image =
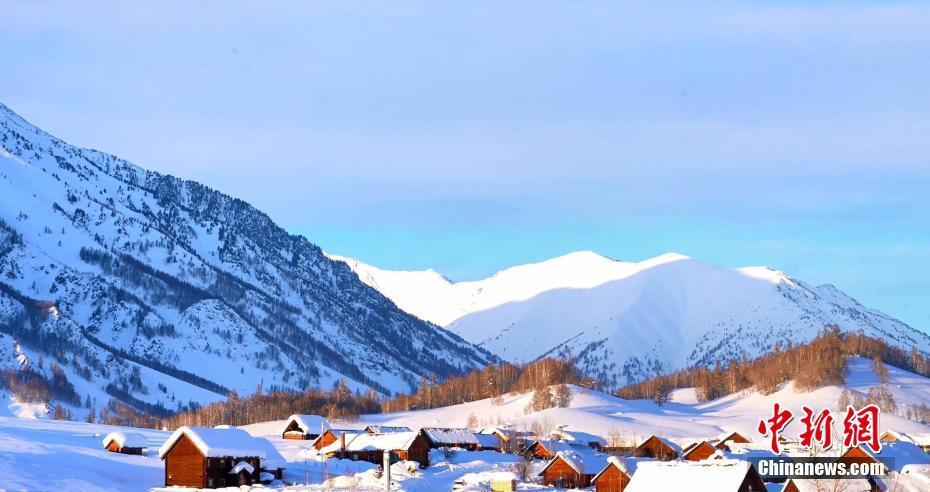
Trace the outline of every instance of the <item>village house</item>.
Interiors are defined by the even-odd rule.
[[[712,441],[717,449],[725,450],[728,449],[730,444],[750,444],[753,442],[743,435],[737,432],[732,432],[719,437]]]
[[[289,417],[282,432],[283,439],[312,440],[320,436],[326,429],[330,428],[328,421],[319,415],[296,414]]]
[[[526,448],[528,443],[526,441],[532,434],[527,431],[520,431],[508,426],[493,426],[483,428],[476,434],[481,442],[483,446],[490,441],[480,436],[495,436],[499,442],[495,449],[504,452],[514,452]]]
[[[539,474],[544,485],[565,488],[585,488],[590,486],[595,475],[605,468],[608,456],[597,453],[591,449],[583,448],[578,448],[568,451],[560,451],[543,469]]]
[[[104,448],[111,452],[126,454],[143,455],[148,445],[148,440],[142,434],[135,432],[118,431],[107,434],[102,441]]]
[[[159,449],[159,458],[165,461],[165,486],[176,486],[208,488],[249,485],[281,478],[286,462],[268,440],[254,437],[243,430],[226,426],[214,428],[184,426],[177,429]]]
[[[540,459],[549,460],[555,457],[556,454],[561,451],[569,451],[579,449],[585,449],[586,447],[582,445],[566,442],[551,440],[535,440],[525,451],[535,459]]]
[[[557,427],[554,431],[550,433],[550,439],[586,446],[596,450],[603,450],[607,444],[607,440],[600,436],[589,433],[573,430],[568,430],[566,425],[562,425]]]
[[[339,441],[321,449],[319,453],[329,457],[336,457],[358,461],[364,461],[376,464],[382,464],[384,452],[389,452],[392,463],[398,461],[417,461],[422,469],[429,466],[429,446],[425,438],[419,433],[413,431],[381,434],[371,434],[364,432],[353,434],[342,433]]]
[[[689,491],[742,492],[766,492],[766,485],[750,462],[738,460],[709,460],[698,462],[677,461],[671,462],[640,462],[623,492]]]
[[[430,449],[445,448],[460,448],[468,450],[476,450],[480,448],[480,443],[473,432],[464,428],[451,428],[423,427],[419,432],[426,440]]]
[[[360,431],[356,429],[325,429],[311,444],[318,451],[337,442],[345,435],[352,437],[356,434],[360,433]]]
[[[411,428],[403,426],[372,425],[368,425],[364,428],[364,432],[371,434],[395,433],[400,432],[410,432],[413,430]]]
[[[892,430],[888,430],[880,436],[880,440],[884,442],[909,442],[916,445],[926,452],[930,454],[930,433],[905,433]]]
[[[637,446],[638,443],[636,438],[631,435],[611,435],[607,437],[607,444],[602,448],[602,452],[617,455],[630,455]]]
[[[633,472],[628,466],[625,460],[615,456],[609,456],[605,467],[593,477],[592,482],[594,483],[596,492],[623,492],[631,480],[631,476]]]
[[[700,461],[708,459],[715,455],[719,450],[706,441],[693,443],[682,450],[681,459],[688,461]]]
[[[651,458],[663,461],[669,461],[677,459],[682,453],[681,447],[673,441],[653,435],[647,439],[633,450],[632,456],[642,458]]]

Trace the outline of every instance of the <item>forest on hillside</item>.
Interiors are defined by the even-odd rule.
[[[888,374],[887,364],[930,378],[930,358],[915,349],[907,350],[892,346],[882,340],[852,332],[842,332],[836,325],[824,328],[814,340],[806,344],[779,346],[769,354],[753,359],[745,357],[712,368],[698,367],[674,372],[622,388],[615,394],[626,399],[651,399],[660,405],[669,401],[672,390],[695,387],[699,401],[708,401],[751,388],[765,394],[772,394],[783,383],[793,380],[797,391],[809,391],[827,385],[844,385],[847,357],[855,356],[871,359],[873,369],[883,382],[887,382]],[[845,391],[838,405],[876,403],[887,413],[898,414],[897,406],[887,388],[875,387],[866,396]],[[908,408],[904,417],[923,422],[930,421],[930,408],[923,406],[912,409]]]
[[[92,412],[88,419],[109,424],[174,428],[181,425],[242,425],[258,421],[282,419],[294,413],[320,414],[334,420],[353,420],[357,415],[437,408],[489,398],[500,404],[505,394],[535,392],[527,410],[533,411],[566,406],[572,401],[568,383],[597,389],[597,381],[581,375],[571,360],[547,358],[523,365],[490,363],[486,367],[441,380],[434,374],[423,376],[416,392],[384,398],[372,390],[363,393],[352,391],[344,379],[330,390],[314,388],[303,391],[258,388],[252,395],[242,396],[232,390],[226,400],[166,415],[112,401],[96,415]],[[743,357],[711,368],[699,367],[674,372],[622,388],[615,394],[626,399],[650,399],[660,406],[668,401],[673,390],[695,387],[699,400],[706,401],[751,388],[766,394],[776,391],[782,383],[793,380],[797,390],[808,391],[827,385],[843,385],[848,356],[857,356],[871,359],[873,369],[880,378],[888,378],[886,363],[930,378],[930,358],[915,349],[905,350],[859,333],[843,333],[835,325],[826,328],[808,344],[777,346],[772,353],[753,359]],[[887,389],[878,386],[865,395],[844,391],[839,404],[877,403],[887,413],[898,414],[897,406]],[[930,421],[930,408],[924,406],[904,409],[902,416],[924,422]],[[39,393],[66,393],[59,384],[41,384]],[[3,385],[37,386],[33,381],[14,381],[7,377]],[[55,418],[71,418],[59,403],[54,409]]]

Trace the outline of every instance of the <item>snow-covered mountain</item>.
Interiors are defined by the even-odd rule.
[[[332,261],[307,239],[288,234],[265,215],[248,204],[196,183],[147,171],[118,158],[93,150],[76,148],[36,128],[0,104],[0,371],[26,367],[63,384],[59,396],[74,404],[102,405],[112,397],[138,406],[158,405],[171,409],[188,403],[214,401],[232,389],[251,393],[257,386],[294,388],[329,387],[343,376],[356,388],[372,387],[384,393],[409,389],[424,373],[448,374],[486,363],[493,357],[451,333],[403,312],[377,291],[364,284],[341,262]]]
[[[859,330],[903,347],[930,352],[930,337],[898,320],[863,306],[831,285],[811,286],[767,267],[723,268],[677,254],[667,254],[639,262],[618,261],[588,251],[570,254],[539,263],[512,267],[480,281],[453,282],[434,271],[385,271],[349,258],[342,258],[364,282],[384,293],[404,310],[438,324],[509,361],[524,362],[548,355],[567,355],[576,358],[582,370],[614,387],[680,368],[729,360],[744,353],[752,357],[769,351],[778,343],[810,341],[826,324],[837,324],[844,330]]]

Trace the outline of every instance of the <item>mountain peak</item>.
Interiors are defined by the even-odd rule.
[[[378,290],[367,287],[349,268],[323,257],[321,249],[303,237],[289,234],[258,209],[198,183],[147,171],[114,156],[69,145],[22,119],[6,106],[0,107],[0,322],[30,360],[59,349],[74,355],[60,365],[81,394],[60,395],[68,405],[88,397],[102,405],[113,397],[135,406],[176,410],[192,402],[204,404],[221,398],[230,391],[251,392],[260,384],[292,389],[325,388],[345,377],[353,389],[372,388],[384,394],[410,390],[424,372],[451,375],[496,359],[485,351],[398,308]],[[34,325],[29,315],[39,306],[49,306]]]
[[[442,326],[512,362],[526,362],[553,355],[575,358],[583,372],[613,387],[681,368],[727,362],[744,354],[756,357],[773,348],[774,341],[807,343],[826,325],[839,324],[844,330],[861,331],[907,347],[916,344],[921,351],[930,352],[930,338],[893,318],[863,307],[854,300],[829,289],[815,290],[770,267],[724,268],[678,253],[668,253],[636,262],[615,261],[592,251],[578,251],[537,263],[514,266],[482,280],[445,285],[424,281],[421,276],[371,275],[365,282],[380,290],[403,309]]]

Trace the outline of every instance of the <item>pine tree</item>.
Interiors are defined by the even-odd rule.
[[[571,388],[565,383],[557,385],[554,397],[555,406],[562,408],[566,408],[569,407],[573,396],[571,390]]]

